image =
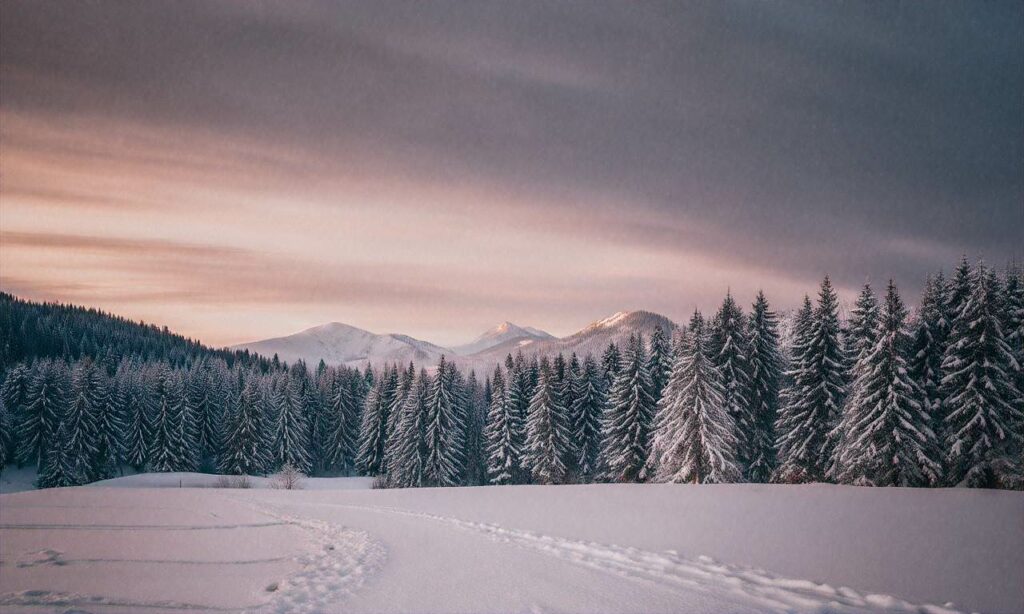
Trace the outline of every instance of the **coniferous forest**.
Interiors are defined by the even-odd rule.
[[[604,482],[830,482],[869,486],[1021,488],[1024,483],[1024,278],[1016,265],[1001,271],[963,259],[948,278],[940,273],[929,278],[916,310],[909,307],[893,281],[882,287],[864,286],[846,318],[829,278],[793,314],[788,338],[783,340],[779,317],[761,292],[747,310],[729,294],[714,314],[693,313],[686,326],[610,346],[600,355],[509,356],[490,373],[464,372],[444,357],[435,365],[343,366],[288,364],[243,352],[214,350],[168,331],[79,307],[35,303],[0,294],[0,465],[37,466],[39,487],[75,485],[116,476],[127,467],[158,472],[200,471],[233,474],[268,474],[288,465],[308,475],[370,475],[387,487]]]

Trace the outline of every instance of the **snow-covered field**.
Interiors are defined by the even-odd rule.
[[[305,490],[245,489],[215,488],[216,476],[171,474],[132,476],[90,486],[0,495],[0,610],[7,612],[238,610],[281,612],[752,612],[966,611],[1019,612],[1024,610],[1024,501],[1022,493],[973,490],[871,489],[823,485],[787,486],[588,485],[396,490],[370,490],[365,479],[307,480]]]

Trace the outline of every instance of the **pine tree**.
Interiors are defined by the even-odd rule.
[[[80,458],[73,450],[74,444],[67,431],[66,424],[62,420],[58,425],[41,464],[36,483],[39,488],[48,488],[74,486],[82,484],[86,481],[85,473]]]
[[[426,422],[429,410],[429,402],[432,382],[425,370],[421,370],[414,382],[401,409],[394,437],[394,451],[388,466],[388,484],[392,487],[405,488],[422,486],[424,482],[424,471],[427,459],[426,436]]]
[[[839,431],[842,435],[837,449],[834,476],[838,481],[850,484],[880,486],[921,486],[938,484],[942,469],[938,461],[938,443],[930,424],[931,420],[921,400],[923,396],[916,382],[909,374],[906,357],[910,347],[910,340],[905,328],[906,311],[894,284],[890,280],[881,313],[877,314],[878,324],[872,333],[873,347],[862,350],[856,364],[854,387],[857,392],[845,408]]]
[[[187,415],[185,385],[184,378],[181,373],[164,365],[159,368],[155,374],[153,392],[154,407],[152,440],[148,456],[151,470],[157,472],[175,472],[192,470],[191,451],[188,447],[185,434]]]
[[[361,385],[362,378],[357,374],[346,370],[338,372],[332,398],[327,413],[329,417],[324,427],[326,434],[326,446],[324,452],[324,467],[347,473],[354,467],[354,459],[356,452],[356,443],[360,425],[354,393],[355,384]]]
[[[806,468],[808,464],[808,453],[806,445],[809,437],[816,436],[817,430],[809,428],[807,411],[803,402],[804,392],[808,378],[803,369],[805,356],[809,348],[813,310],[809,296],[805,295],[804,301],[795,318],[792,347],[790,348],[789,369],[785,372],[786,382],[780,393],[780,407],[775,424],[776,438],[775,448],[777,453],[778,464],[771,480],[777,482],[788,483],[793,482],[810,481]]]
[[[460,405],[457,374],[454,364],[449,362],[442,355],[434,379],[429,401],[425,428],[426,456],[424,470],[424,484],[434,486],[454,486],[459,484],[462,477],[465,463],[465,422],[466,418]]]
[[[1007,268],[1003,285],[1004,297],[1004,319],[1003,326],[1005,339],[1017,364],[1014,381],[1018,391],[1024,391],[1024,271],[1015,263]]]
[[[152,432],[151,419],[153,405],[147,385],[141,370],[137,370],[132,366],[124,363],[119,370],[118,376],[119,382],[118,391],[123,399],[119,402],[125,417],[125,427],[123,441],[125,462],[139,471],[147,464],[150,438]]]
[[[664,330],[660,325],[656,325],[652,332],[649,345],[648,368],[652,382],[652,394],[656,402],[660,399],[672,368],[673,357],[669,341]]]
[[[741,308],[728,292],[712,323],[706,351],[710,352],[709,356],[718,373],[722,389],[724,406],[733,420],[736,433],[735,460],[745,472],[749,466],[753,455],[753,444],[756,433],[755,417],[749,398],[751,384],[746,319]]]
[[[575,430],[581,419],[577,414],[579,407],[576,397],[583,391],[579,380],[582,376],[581,365],[577,356],[574,351],[565,366],[564,375],[560,383],[558,391],[564,411],[564,418],[565,426],[569,434],[568,445],[564,461],[570,477],[581,478],[582,474],[580,463],[581,450],[579,448],[580,441],[575,437]]]
[[[3,399],[3,395],[0,395],[0,475],[6,467],[11,449],[11,418]]]
[[[192,368],[188,375],[187,392],[190,406],[195,416],[195,422],[193,427],[195,443],[198,458],[203,459],[212,456],[218,443],[220,427],[223,416],[223,408],[218,397],[218,391],[214,383],[212,368],[204,361]]]
[[[489,410],[485,434],[487,449],[487,464],[489,483],[497,485],[522,483],[522,457],[525,440],[524,436],[525,428],[512,402],[500,367],[496,367],[492,382],[492,400]],[[515,375],[510,373],[510,379]]]
[[[779,349],[777,316],[770,308],[763,292],[759,291],[752,309],[749,325],[750,404],[754,420],[754,434],[750,441],[751,449],[750,461],[746,478],[752,482],[766,483],[770,480],[776,465],[775,442],[775,422],[777,418],[782,361]]]
[[[540,362],[538,384],[530,405],[527,421],[527,435],[523,457],[525,466],[530,469],[534,482],[541,484],[563,484],[568,478],[566,459],[571,457],[573,449],[566,410],[562,402],[557,374],[545,356]]]
[[[471,370],[466,382],[464,392],[466,408],[465,413],[467,417],[465,438],[466,444],[466,459],[465,482],[470,485],[481,485],[486,483],[486,457],[483,431],[486,420],[486,409],[483,405],[483,391],[477,380],[475,371]]]
[[[120,381],[115,378],[108,378],[105,372],[101,371],[102,380],[107,388],[107,401],[105,409],[97,415],[96,424],[97,431],[94,445],[96,453],[92,460],[92,478],[97,479],[108,479],[114,477],[117,473],[124,457],[123,437],[127,426],[124,419],[125,411],[123,406],[124,398],[120,389]]]
[[[655,405],[642,337],[633,335],[630,339],[612,390],[602,426],[602,462],[606,479],[613,482],[634,482],[640,480],[649,452],[649,436]]]
[[[847,333],[848,357],[855,370],[857,363],[874,350],[877,332],[879,313],[878,301],[870,284],[865,284],[860,293],[851,314]]]
[[[4,430],[6,449],[5,459],[10,458],[16,458],[18,443],[17,433],[26,413],[26,409],[31,379],[31,373],[28,367],[22,363],[18,363],[8,370],[2,386],[0,386],[0,400],[6,408],[7,424]]]
[[[394,396],[393,392],[389,394],[388,388],[392,380],[390,370],[386,369],[370,391],[366,398],[362,419],[359,438],[359,447],[356,458],[356,465],[357,469],[367,475],[374,476],[383,473],[388,419],[388,410]]]
[[[19,464],[31,462],[41,468],[45,460],[45,456],[52,445],[58,427],[68,412],[69,378],[66,365],[62,361],[40,360],[34,365],[22,415],[16,429],[18,439],[17,456]]]
[[[922,410],[928,415],[931,428],[937,435],[941,436],[943,419],[945,415],[940,388],[941,378],[941,367],[948,331],[948,319],[945,314],[944,293],[944,281],[941,275],[934,277],[929,277],[926,283],[917,320],[914,328],[908,368],[910,375],[921,391]]]
[[[690,323],[690,330],[681,343],[657,414],[648,466],[658,482],[726,483],[739,481],[743,475],[736,458],[737,439],[734,420],[728,410],[719,372],[711,358],[711,340],[700,312],[695,312]]]
[[[576,382],[578,387],[575,397],[575,402],[571,415],[574,420],[572,427],[572,436],[576,444],[578,473],[583,480],[591,481],[597,474],[601,447],[602,425],[607,404],[607,395],[603,373],[593,356],[588,354],[584,360],[581,374]]]
[[[781,464],[778,479],[785,481],[822,481],[831,462],[835,443],[832,434],[841,412],[845,387],[844,377],[845,363],[839,337],[838,300],[827,275],[821,286],[818,304],[800,333],[794,353],[799,355],[799,361],[794,364],[793,384],[787,392],[786,403],[780,416],[777,428]]]
[[[309,424],[302,404],[304,375],[299,375],[297,380],[284,378],[274,398],[276,409],[273,449],[272,449],[274,464],[279,467],[289,465],[305,475],[309,475],[312,471],[310,452]]]
[[[226,431],[224,437],[225,448],[220,460],[222,473],[236,475],[252,475],[265,473],[271,464],[262,398],[258,378],[251,374],[246,381],[229,420],[226,420]]]
[[[602,367],[605,380],[605,388],[609,390],[613,388],[615,380],[622,366],[622,356],[620,350],[614,342],[610,342],[602,356]]]
[[[942,367],[944,374],[941,385],[947,412],[944,436],[947,450],[948,482],[957,486],[980,487],[1019,484],[1021,480],[1021,427],[1024,416],[1021,407],[1021,395],[1012,382],[1012,371],[1018,366],[1003,336],[995,291],[995,276],[980,263],[973,275],[972,290],[954,319]]]

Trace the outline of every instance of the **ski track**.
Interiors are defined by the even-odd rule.
[[[891,612],[929,614],[959,614],[953,605],[914,604],[888,595],[864,594],[847,587],[836,587],[807,580],[779,577],[765,570],[722,563],[706,556],[686,558],[673,551],[653,552],[636,548],[574,540],[491,524],[385,506],[304,503],[300,505],[325,505],[418,518],[481,534],[491,539],[538,552],[618,576],[652,582],[662,587],[724,595],[742,600],[760,609],[781,612],[808,612],[838,614],[865,612]]]

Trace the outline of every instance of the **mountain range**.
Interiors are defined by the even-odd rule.
[[[378,334],[345,324],[334,322],[308,329],[292,335],[241,344],[230,348],[255,352],[269,357],[276,354],[280,360],[291,363],[301,359],[313,366],[322,359],[328,364],[364,367],[367,363],[375,365],[396,362],[402,364],[413,362],[419,366],[431,367],[443,355],[453,358],[462,368],[488,372],[508,355],[521,351],[527,356],[562,353],[567,355],[574,352],[581,357],[589,353],[599,356],[611,341],[621,345],[631,334],[640,333],[648,338],[656,326],[661,326],[667,333],[675,328],[675,324],[665,316],[645,311],[623,311],[592,323],[576,333],[560,338],[538,329],[505,322],[483,333],[467,344],[447,348],[402,334]]]

